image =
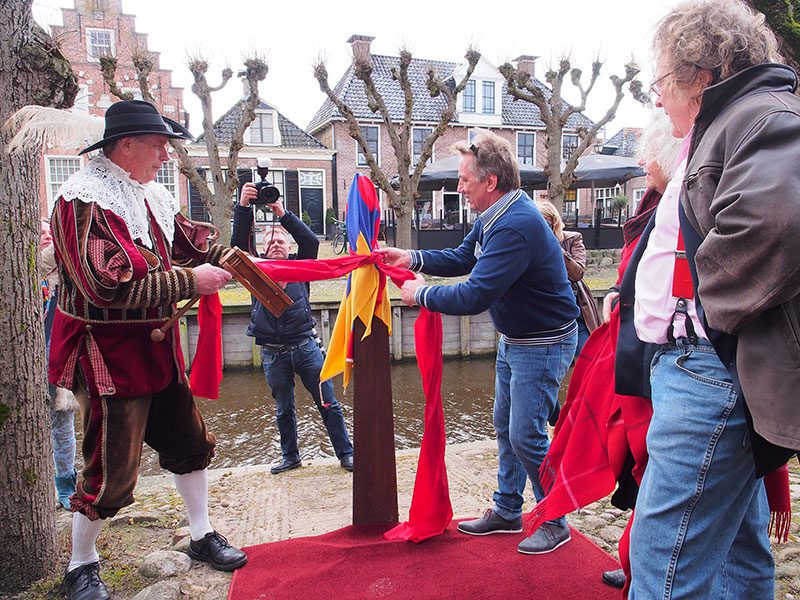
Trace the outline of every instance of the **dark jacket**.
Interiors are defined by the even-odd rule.
[[[520,189],[483,211],[460,246],[456,249],[411,251],[411,268],[429,274],[448,277],[469,274],[469,280],[452,285],[423,286],[417,290],[418,302],[430,310],[455,315],[477,314],[488,309],[497,330],[510,338],[526,338],[536,334],[551,335],[553,330],[574,324],[579,312],[568,280],[562,251],[555,236],[530,198]]]
[[[709,336],[723,362],[738,379],[756,431],[773,444],[792,449],[800,449],[800,402],[796,393],[800,386],[800,191],[800,98],[793,94],[798,80],[791,68],[781,65],[759,65],[745,70],[705,90],[693,134],[681,198],[687,224],[698,234],[698,247],[693,247],[687,239],[687,254],[695,269],[695,282]]]
[[[308,283],[288,283],[284,291],[294,301],[279,318],[274,317],[258,300],[252,298],[251,321],[247,329],[247,335],[255,338],[256,344],[283,345],[297,343],[311,336],[315,323],[310,307]],[[318,254],[319,242],[314,233],[295,215],[288,210],[280,220],[281,225],[293,237],[298,247],[298,252],[289,256],[288,259],[316,259]],[[235,205],[231,245],[246,249],[253,255],[258,255],[252,239],[253,213],[251,208]]]
[[[570,283],[576,298],[576,302],[581,312],[581,317],[589,332],[594,331],[601,323],[596,302],[590,290],[583,280],[586,261],[586,251],[581,232],[563,231],[564,238],[561,244],[564,254],[565,265]]]

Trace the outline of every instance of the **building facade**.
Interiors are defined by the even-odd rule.
[[[135,16],[123,13],[120,0],[75,0],[73,8],[62,8],[63,26],[52,26],[52,36],[70,63],[79,82],[79,91],[73,109],[102,117],[109,106],[119,100],[112,93],[105,81],[100,66],[99,57],[109,55],[117,58],[116,85],[122,91],[141,99],[141,94],[133,62],[134,55],[147,53],[156,65],[147,81],[159,112],[176,121],[187,124],[188,116],[185,112],[183,102],[183,89],[172,85],[172,71],[161,67],[158,53],[149,50],[147,34],[135,31]],[[41,163],[43,177],[40,182],[39,192],[40,210],[44,219],[48,217],[60,185],[89,160],[87,156],[78,156],[76,151],[51,146],[43,149]],[[183,184],[175,161],[170,161],[163,166],[156,177],[185,205],[187,200],[185,180]]]

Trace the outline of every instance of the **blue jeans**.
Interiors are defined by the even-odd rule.
[[[64,477],[75,473],[76,443],[73,411],[56,411],[52,407],[56,391],[55,386],[48,384],[51,407],[50,411],[53,451],[56,476]],[[45,317],[44,327],[46,342],[46,363],[49,363],[50,343],[51,332],[57,303],[58,288],[56,286],[51,292],[50,302]]]
[[[546,423],[558,400],[558,391],[562,380],[574,356],[577,333],[561,342],[543,345],[511,345],[501,340],[498,347],[496,366],[496,390],[493,419],[498,442],[498,489],[493,496],[495,513],[510,521],[521,516],[526,479],[530,478],[535,498],[539,502],[545,495],[539,479],[539,469],[549,446]],[[563,526],[566,522],[564,517],[552,522]]]
[[[276,420],[280,434],[283,459],[290,461],[300,460],[297,437],[297,425],[294,394],[295,383],[294,378],[295,372],[299,375],[304,386],[311,395],[322,417],[337,457],[341,458],[354,452],[346,428],[341,408],[335,396],[332,380],[327,380],[320,386],[319,376],[324,360],[322,352],[315,339],[311,338],[290,350],[276,353],[263,345],[261,353],[262,363],[266,378],[276,405]]]
[[[754,460],[748,448],[749,442],[743,403],[734,390],[729,374],[708,342],[693,345],[683,338],[663,349],[654,356],[651,369],[653,415],[647,436],[649,458],[638,496],[630,543],[632,577],[631,600],[693,598],[772,600],[774,596],[774,565],[767,534],[769,513],[763,481],[755,478]]]
[[[576,320],[578,325],[578,333],[577,344],[574,356],[574,359],[578,359],[577,358],[590,335],[590,333],[582,317],[578,317]]]

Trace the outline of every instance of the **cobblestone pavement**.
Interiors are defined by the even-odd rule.
[[[322,460],[308,463],[302,468],[275,476],[270,474],[267,466],[210,471],[211,522],[236,545],[245,546],[295,537],[324,533],[350,524],[352,503],[352,476],[341,469],[336,461]],[[496,485],[496,448],[494,440],[448,446],[447,465],[451,496],[455,518],[474,517],[491,505],[491,497]],[[800,471],[794,463],[791,481],[794,520],[790,542],[773,547],[776,561],[776,597],[785,600],[800,600]],[[628,514],[613,507],[604,499],[569,516],[570,523],[606,551],[616,556],[616,544],[625,526]],[[127,520],[144,511],[180,515],[180,503],[169,476],[155,476],[142,479],[137,490],[138,502],[121,513],[118,519]],[[225,599],[230,576],[216,572],[203,565],[196,564],[192,570],[181,577],[181,597],[202,600]],[[397,456],[398,493],[401,520],[407,517],[416,467],[417,451],[402,451]],[[529,488],[525,496],[531,497]]]

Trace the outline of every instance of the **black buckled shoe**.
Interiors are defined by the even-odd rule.
[[[80,566],[66,573],[63,582],[66,594],[68,600],[106,600],[110,599],[110,595],[106,587],[100,578],[99,573],[99,562],[92,563]]]
[[[283,472],[301,467],[302,463],[300,459],[293,461],[284,458],[279,464],[273,465],[270,469],[271,474],[278,474]]]
[[[349,454],[343,456],[340,460],[341,467],[349,472],[353,472],[353,454]]]
[[[241,567],[246,563],[248,559],[246,554],[241,550],[230,545],[225,537],[215,531],[207,534],[199,541],[191,540],[187,553],[190,558],[208,563],[212,568],[222,571],[232,571]]]

